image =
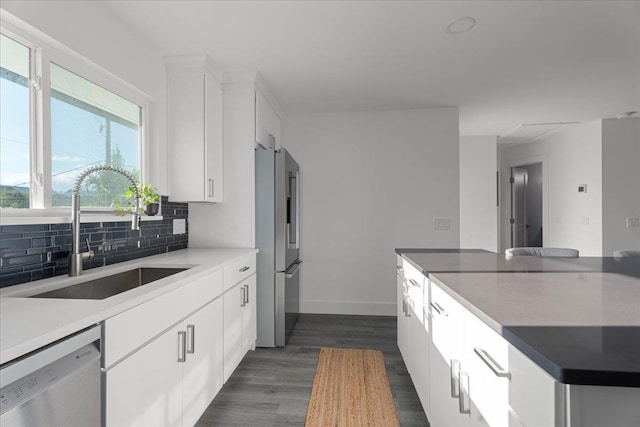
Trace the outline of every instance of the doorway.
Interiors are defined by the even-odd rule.
[[[510,180],[511,188],[511,213],[510,217],[511,233],[511,247],[543,247],[542,212],[542,195],[543,191],[542,162],[512,167]]]

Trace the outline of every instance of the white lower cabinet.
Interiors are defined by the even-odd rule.
[[[427,417],[430,415],[429,394],[429,343],[430,339],[429,335],[428,316],[425,316],[425,303],[428,303],[428,292],[425,299],[425,281],[418,282],[414,280],[414,282],[409,282],[409,307],[411,314],[408,320],[408,334],[409,356],[408,362],[410,375],[413,381],[415,388]]]
[[[182,426],[182,410],[183,406],[182,393],[182,365],[177,362],[179,354],[178,344],[180,339],[178,333],[183,325],[179,324],[173,327],[106,372],[105,383],[106,389],[105,416],[106,426]]]
[[[398,346],[425,412],[429,417],[429,340],[429,318],[425,309],[425,303],[428,307],[429,296],[428,287],[426,286],[427,280],[422,273],[401,257],[397,257],[397,298]]]
[[[255,273],[226,291],[223,297],[224,305],[224,318],[223,322],[224,332],[224,382],[226,382],[243,358],[247,351],[255,347],[255,342],[257,334],[257,329],[255,308],[256,286],[256,276]]]
[[[509,383],[511,374],[509,370],[509,345],[503,338],[472,314],[465,310],[463,312],[464,330],[464,355],[462,359],[462,368],[465,375],[462,379],[462,400],[466,400],[465,404],[468,411],[470,426],[481,426],[509,427]]]
[[[222,300],[217,298],[181,322],[163,333],[122,361],[106,371],[106,426],[144,425],[193,426],[222,386],[222,353],[223,345],[222,322]]]
[[[409,326],[408,320],[410,313],[408,307],[407,292],[402,265],[401,263],[398,267],[396,279],[397,283],[396,287],[397,291],[397,344],[401,354],[406,363],[408,359],[408,324]]]
[[[431,416],[429,420],[432,426],[441,426],[462,427],[468,425],[468,409],[464,407],[465,388],[461,386],[464,379],[462,366],[464,355],[463,332],[464,325],[463,318],[463,308],[456,301],[434,284],[430,282],[431,298],[430,304],[431,314],[430,363],[429,368],[431,386],[430,391],[430,400]]]
[[[183,426],[189,426],[194,425],[222,387],[223,383],[223,305],[222,298],[217,298],[184,321],[184,325],[186,332],[186,359],[183,366]]]
[[[255,253],[241,257],[168,292],[105,320],[103,324],[103,375],[105,391],[105,426],[194,426],[249,349],[255,348],[257,328],[255,306],[256,294]]]

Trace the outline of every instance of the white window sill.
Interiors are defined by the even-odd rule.
[[[0,225],[19,225],[42,224],[56,224],[71,223],[70,209],[20,209],[2,208],[0,211]],[[130,222],[131,218],[130,214],[118,215],[114,213],[109,213],[109,209],[94,209],[89,208],[82,210],[80,217],[80,223],[103,222]],[[163,216],[159,215],[153,216],[148,216],[142,215],[140,221],[159,221],[163,220]]]

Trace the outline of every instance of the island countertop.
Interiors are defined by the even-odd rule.
[[[634,275],[636,263],[603,258],[563,259],[524,257],[506,261],[502,255],[483,252],[409,252],[405,250],[401,255],[424,272],[433,283],[437,285],[561,383],[572,384],[640,387],[640,279]]]
[[[632,277],[640,278],[640,262],[638,258],[588,257],[570,258],[523,256],[507,259],[504,255],[482,250],[466,249],[432,249],[400,248],[395,251],[427,276],[434,273],[489,272],[589,272],[603,272],[623,274]]]
[[[78,277],[59,276],[0,289],[0,365],[55,341],[182,286],[207,274],[213,270],[223,268],[241,256],[258,252],[254,249],[185,249],[88,270]],[[71,299],[28,298],[32,295],[133,269],[140,267],[183,267],[188,269],[182,272],[101,300]]]

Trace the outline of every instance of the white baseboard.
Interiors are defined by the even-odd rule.
[[[300,300],[300,313],[321,314],[335,314],[358,315],[396,316],[396,303],[390,303],[361,302],[345,301],[332,301],[310,300]]]

